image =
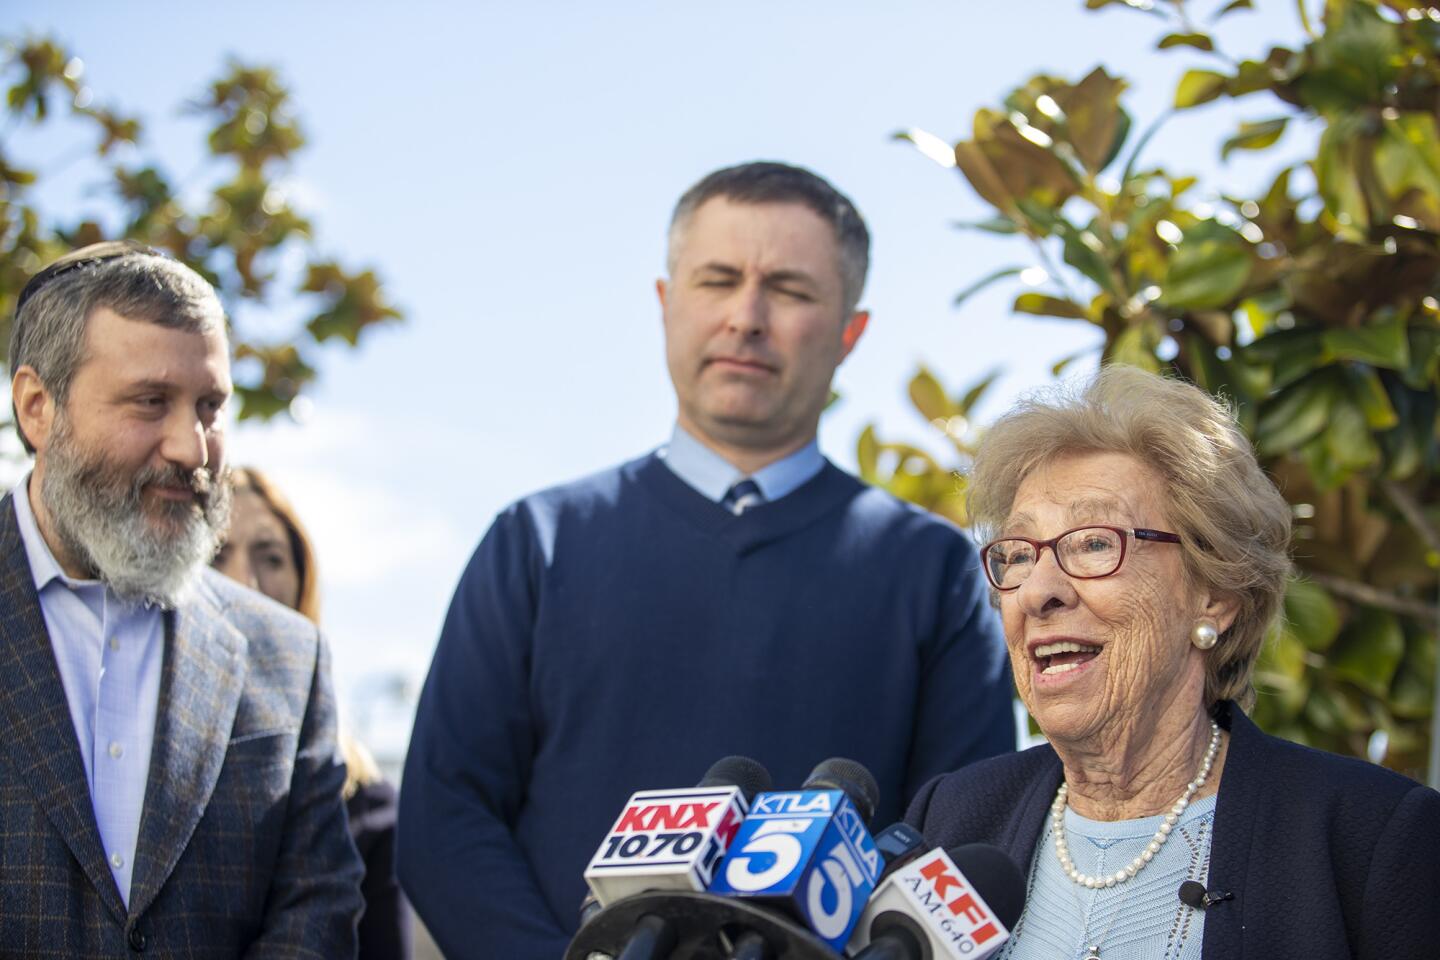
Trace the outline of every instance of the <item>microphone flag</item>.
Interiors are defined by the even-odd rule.
[[[842,950],[876,884],[881,867],[881,857],[859,811],[842,790],[835,789],[760,793],[749,816],[744,821],[711,885],[711,893],[767,901],[800,918],[817,936],[838,952]]]
[[[710,885],[715,869],[744,820],[747,808],[741,786],[715,786],[670,790],[642,790],[633,794],[586,868],[584,876],[599,903],[606,906],[623,897],[649,890],[677,890],[702,891]]]
[[[980,960],[1005,943],[1011,933],[1005,924],[943,849],[935,849],[898,869],[884,881],[866,906],[849,946],[853,956],[892,926],[902,926],[929,944],[930,955],[938,960],[956,958]]]

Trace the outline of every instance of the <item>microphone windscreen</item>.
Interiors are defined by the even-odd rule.
[[[1187,905],[1197,909],[1204,909],[1207,905],[1205,901],[1206,890],[1204,885],[1194,880],[1186,880],[1179,886],[1179,899]]]
[[[736,786],[741,790],[745,798],[747,806],[752,803],[756,794],[771,790],[772,784],[770,775],[765,767],[756,761],[747,757],[737,755],[725,757],[717,761],[709,768],[697,787],[702,788],[722,786]]]
[[[995,914],[1006,929],[1012,930],[1023,909],[1026,892],[1025,878],[1016,864],[1003,850],[991,845],[978,843],[960,846],[945,850],[948,856]]]
[[[817,790],[834,789],[843,791],[854,805],[867,827],[873,818],[879,801],[879,787],[873,775],[861,764],[855,761],[838,757],[825,760],[816,766],[802,786],[802,790]]]

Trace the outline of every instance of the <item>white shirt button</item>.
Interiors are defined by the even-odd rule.
[[[117,852],[110,855],[110,862],[113,868],[118,869],[123,868],[125,862],[123,856]]]
[[[114,651],[118,651],[120,647],[120,641],[118,637],[111,636],[108,643],[110,650]]]
[[[118,742],[111,742],[108,749],[109,755],[114,759],[119,759],[123,757],[124,751],[123,745]]]

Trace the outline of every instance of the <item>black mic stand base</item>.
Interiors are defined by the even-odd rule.
[[[746,957],[762,957],[766,960],[836,960],[840,956],[814,935],[790,919],[740,899],[722,897],[708,893],[655,891],[622,898],[595,915],[575,936],[564,955],[564,960],[590,960],[595,956],[618,958],[643,918],[649,916],[665,920],[675,935],[674,948],[665,956],[672,960],[727,960],[736,955],[735,946],[744,936]],[[766,950],[757,954],[757,939],[763,940]]]

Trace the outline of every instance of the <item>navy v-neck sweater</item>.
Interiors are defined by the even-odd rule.
[[[1004,648],[970,541],[957,529],[829,466],[791,495],[734,516],[687,486],[653,454],[582,481],[528,497],[499,515],[462,577],[440,639],[417,714],[402,790],[400,869],[406,887],[440,946],[453,956],[557,957],[576,924],[586,863],[631,791],[693,785],[713,761],[730,753],[756,757],[771,771],[777,788],[796,788],[819,760],[840,754],[865,763],[882,787],[876,827],[897,820],[910,796],[933,775],[1013,747],[1011,690]]]

